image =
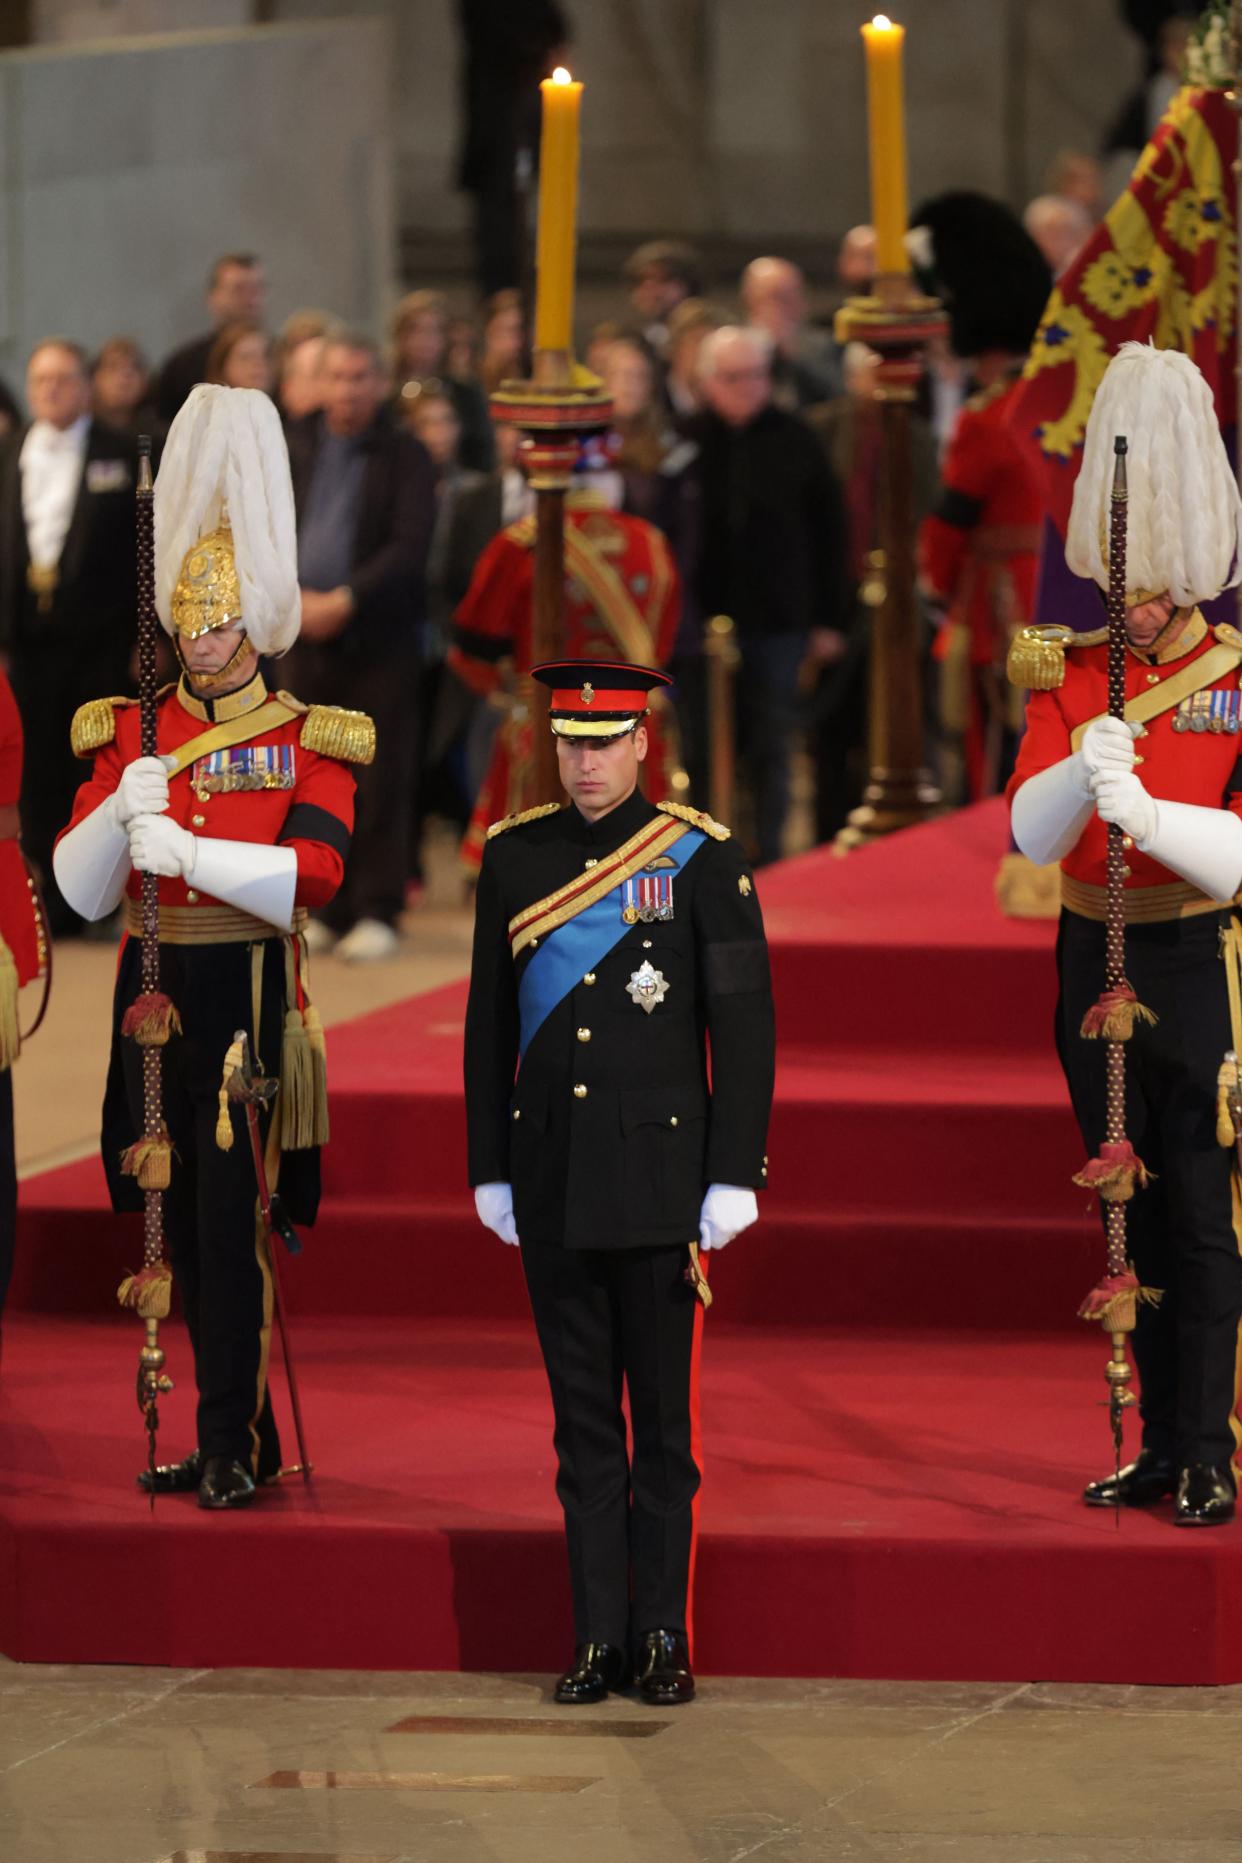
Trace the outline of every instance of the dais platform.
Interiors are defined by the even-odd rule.
[[[986,804],[849,858],[816,852],[760,876],[777,985],[781,1062],[761,1225],[715,1261],[704,1360],[705,1481],[697,1597],[697,1661],[708,1672],[880,1677],[1200,1683],[1242,1680],[1242,1530],[1179,1533],[1168,1509],[1115,1519],[1079,1505],[1081,1481],[1108,1466],[1101,1337],[1072,1318],[1098,1267],[1098,1232],[1086,1198],[1069,1183],[1080,1152],[1051,1048],[1053,927],[1001,919],[990,890],[1006,832],[1000,807]],[[333,1140],[325,1156],[325,1208],[300,1260],[286,1263],[317,1477],[268,1490],[249,1515],[223,1519],[170,1499],[151,1512],[131,1484],[143,1450],[132,1390],[138,1329],[107,1315],[137,1236],[107,1212],[97,1163],[76,1164],[23,1184],[19,1261],[0,1385],[0,1648],[19,1659],[369,1667],[552,1667],[568,1647],[567,1589],[552,1482],[550,1415],[516,1257],[478,1229],[465,1181],[460,1055],[464,986],[452,985],[332,1030]],[[188,1344],[175,1324],[166,1341],[181,1389],[165,1404],[163,1450],[189,1447],[193,1410]]]

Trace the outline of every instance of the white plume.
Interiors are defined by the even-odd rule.
[[[202,537],[217,527],[226,506],[241,587],[243,620],[247,636],[262,654],[281,654],[294,643],[300,628],[296,527],[288,454],[278,413],[271,399],[262,391],[198,384],[171,424],[156,480],[154,498],[156,607],[163,626],[172,633],[171,600],[184,557]]]
[[[1113,357],[1097,391],[1086,429],[1083,459],[1075,490],[1066,543],[1066,560],[1073,571],[1108,588],[1108,537],[1115,436],[1126,437],[1128,490],[1126,587],[1168,593],[1183,607],[1212,598],[1242,578],[1242,498],[1220,433],[1211,391],[1197,366],[1183,353],[1128,341]]]

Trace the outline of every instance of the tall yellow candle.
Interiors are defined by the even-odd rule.
[[[572,343],[576,247],[576,229],[581,83],[574,82],[567,71],[558,67],[552,78],[541,81],[542,118],[536,264],[535,349],[570,350]]]
[[[907,168],[902,60],[904,28],[880,14],[861,28],[866,50],[871,201],[871,215],[877,238],[877,273],[882,274],[907,274],[910,266],[904,243],[908,217]]]

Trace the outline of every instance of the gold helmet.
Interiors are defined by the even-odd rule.
[[[182,639],[192,641],[213,630],[242,623],[241,587],[235,559],[232,534],[227,522],[222,522],[217,528],[198,539],[184,555],[171,597],[170,611],[173,627]]]

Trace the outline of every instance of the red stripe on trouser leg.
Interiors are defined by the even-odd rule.
[[[705,1306],[696,1298],[696,1309],[693,1328],[689,1386],[690,1441],[692,1458],[699,1472],[700,1480],[691,1507],[692,1520],[690,1554],[688,1568],[686,1610],[687,1645],[692,1666],[694,1653],[694,1593],[699,1523],[699,1514],[704,1472],[702,1444],[700,1398],[700,1374]],[[705,1279],[708,1275],[708,1255],[700,1256],[700,1266]]]

